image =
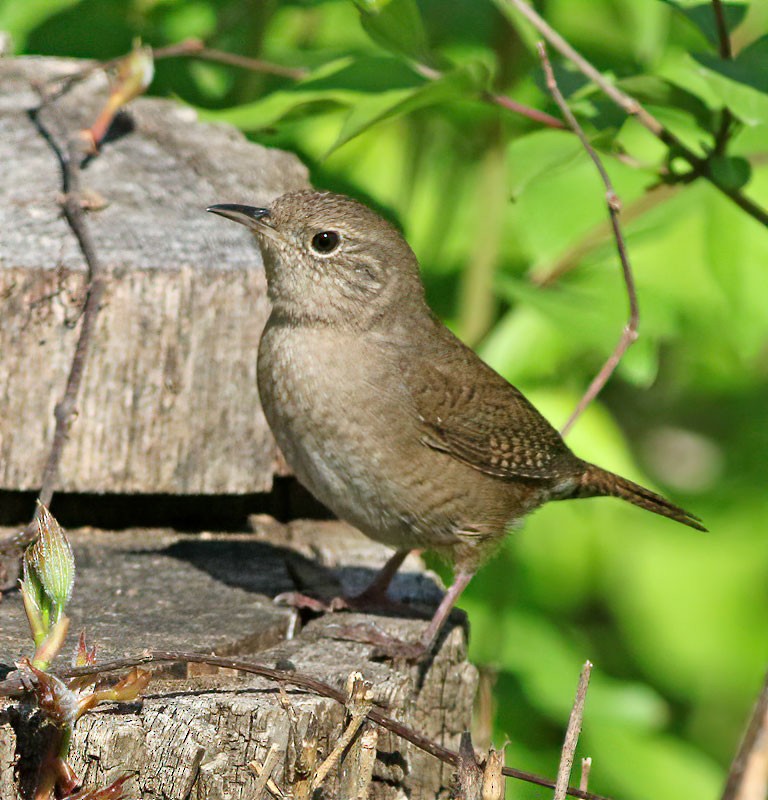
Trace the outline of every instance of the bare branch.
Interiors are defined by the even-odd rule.
[[[523,0],[499,0],[501,3],[512,6],[524,16],[558,52],[573,62],[580,72],[589,78],[617,105],[629,115],[634,117],[655,136],[689,163],[695,175],[700,175],[710,181],[717,189],[764,226],[768,227],[768,211],[754,202],[739,191],[719,184],[713,177],[708,159],[699,156],[687,146],[634,98],[617,88],[590,63],[582,56],[529,5]]]
[[[731,765],[721,800],[752,800],[756,798],[765,798],[768,781],[768,676],[767,674],[739,749]],[[751,780],[755,780],[755,785],[751,790],[747,788]]]
[[[508,110],[551,128],[560,129],[564,128],[563,122],[545,112],[521,104],[504,95],[499,94],[488,93],[482,96],[487,101],[500,107]]]
[[[581,673],[574,703],[568,723],[559,766],[554,796],[554,800],[565,800],[575,753],[582,725],[585,702],[592,666],[588,660],[584,665]]]
[[[30,117],[41,135],[52,149],[61,167],[61,181],[63,197],[61,205],[65,219],[76,239],[87,268],[87,285],[80,326],[80,330],[63,394],[54,409],[55,427],[49,455],[43,473],[35,516],[26,529],[0,541],[0,552],[6,558],[18,554],[34,539],[37,529],[35,525],[40,508],[49,506],[58,480],[60,463],[70,427],[76,412],[77,399],[84,372],[94,328],[105,289],[104,272],[88,228],[80,192],[80,162],[83,156],[82,141],[76,136],[70,136],[65,146],[61,146],[40,117],[44,108],[53,110],[48,99],[44,98],[40,106],[30,113]]]
[[[187,39],[177,44],[155,49],[153,53],[156,60],[172,57],[188,56],[237,67],[251,71],[274,75],[294,80],[298,80],[308,75],[308,70],[298,67],[288,67],[263,60],[207,47],[200,39]]]
[[[620,260],[629,303],[629,319],[613,352],[595,377],[575,409],[561,430],[562,435],[566,435],[578,418],[601,390],[616,368],[626,350],[638,337],[639,311],[635,286],[626,246],[618,218],[621,208],[621,204],[610,179],[601,161],[569,107],[558,87],[544,44],[539,42],[538,49],[546,77],[548,88],[563,114],[597,168],[606,190],[606,200],[614,236]]]

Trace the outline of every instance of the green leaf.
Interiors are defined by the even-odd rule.
[[[612,758],[601,760],[595,759],[595,768],[592,772],[592,780],[597,786],[602,781],[616,787],[615,796],[636,797],[646,796],[637,790],[651,773],[654,777],[651,795],[655,800],[678,800],[682,798],[713,798],[717,796],[724,779],[722,771],[714,761],[699,749],[676,737],[644,731],[625,725],[601,721],[600,725],[589,725],[583,738],[588,752],[610,753]]]
[[[486,87],[489,79],[489,74],[483,62],[468,62],[435,80],[416,88],[388,91],[360,99],[353,107],[328,155],[336,150],[377,123],[410,113],[421,108],[471,98]]]
[[[710,54],[696,54],[692,57],[706,69],[704,76],[711,89],[718,97],[739,119],[750,125],[754,125],[768,122],[768,35],[765,35],[743,50],[733,60],[724,60]]]
[[[739,157],[713,157],[710,162],[710,169],[712,177],[716,184],[727,190],[736,190],[740,189],[747,184],[751,176],[751,167],[749,163],[745,158]]]
[[[270,127],[288,117],[317,111],[319,106],[351,106],[360,98],[359,93],[347,90],[335,90],[331,89],[315,91],[298,89],[275,92],[254,102],[221,110],[197,109],[201,120],[230,123],[246,131],[255,131]]]
[[[353,0],[359,9],[363,28],[374,41],[386,49],[423,63],[433,63],[433,58],[430,52],[426,34],[421,15],[415,0]]]
[[[700,30],[712,45],[718,46],[719,38],[714,10],[711,3],[698,3],[694,5],[678,0],[661,0],[682,14]],[[747,12],[747,6],[743,3],[722,3],[727,30],[730,32],[742,22]]]
[[[388,56],[359,56],[361,57],[340,59],[317,70],[302,80],[298,85],[305,89],[317,90],[336,89],[345,89],[369,93],[417,87],[425,84],[427,79],[418,74],[400,58]]]
[[[507,178],[510,194],[516,199],[525,191],[529,184],[541,176],[561,171],[583,155],[583,149],[578,139],[568,131],[540,130],[514,139],[510,142],[507,153],[508,174]]]
[[[287,118],[314,113],[324,106],[363,108],[394,102],[388,96],[406,97],[411,93],[433,85],[428,80],[418,75],[400,59],[383,56],[370,57],[364,56],[359,58],[345,57],[323,65],[289,89],[274,92],[251,103],[222,110],[198,109],[201,117],[206,120],[227,122],[246,130],[253,131],[268,128]]]
[[[654,75],[639,75],[618,81],[617,85],[623,90],[629,93],[645,105],[655,105],[689,113],[699,124],[703,128],[707,130],[711,129],[713,122],[713,112],[702,99],[686,89],[676,85],[670,81]]]
[[[76,5],[80,0],[25,0],[25,2],[15,2],[11,1],[0,4],[0,30],[6,31],[11,34],[16,51],[22,53],[28,35],[50,18],[71,7]]]
[[[733,59],[722,59],[709,54],[694,54],[694,58],[707,68],[732,80],[749,86],[764,94],[768,94],[768,33],[745,48]]]

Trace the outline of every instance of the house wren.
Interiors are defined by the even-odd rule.
[[[426,547],[450,558],[455,566],[455,579],[418,643],[385,642],[384,652],[417,658],[430,651],[448,614],[470,579],[512,526],[546,501],[609,495],[703,531],[698,518],[651,491],[574,456],[558,433],[517,389],[484,363],[439,321],[427,305],[415,255],[399,232],[373,211],[348,197],[324,192],[302,191],[281,196],[268,209],[228,204],[211,206],[208,210],[248,226],[256,235],[263,253],[272,310],[261,339],[258,356],[258,385],[264,411],[279,446],[300,481],[338,516],[396,551],[366,595],[382,594],[409,550]]]

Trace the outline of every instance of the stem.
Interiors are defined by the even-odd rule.
[[[570,715],[560,761],[553,800],[565,800],[576,749],[582,726],[586,695],[592,668],[592,664],[588,660],[584,665],[581,673],[573,707]]]
[[[540,42],[537,47],[551,94],[598,170],[606,191],[606,201],[627,292],[629,305],[629,319],[614,350],[593,380],[560,432],[564,437],[578,418],[601,390],[616,368],[627,349],[638,338],[639,309],[633,275],[625,242],[618,219],[621,208],[621,204],[610,179],[601,161],[566,102],[557,84],[544,44]]]

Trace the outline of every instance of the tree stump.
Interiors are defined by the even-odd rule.
[[[77,407],[79,418],[72,427],[60,469],[59,491],[107,493],[238,494],[269,491],[278,465],[274,442],[262,413],[256,385],[256,352],[268,311],[263,266],[258,248],[248,232],[205,213],[206,206],[220,201],[264,205],[284,192],[308,187],[306,168],[292,155],[251,144],[234,128],[198,123],[194,110],[166,100],[143,98],[130,104],[123,135],[107,143],[82,169],[82,189],[92,200],[87,222],[107,276],[107,289],[92,341]],[[83,62],[36,58],[0,59],[0,329],[0,489],[37,489],[53,435],[53,407],[62,395],[79,330],[87,270],[76,240],[60,212],[61,178],[58,158],[28,113],[41,104],[35,85],[76,73],[88,65]],[[106,77],[99,69],[38,116],[61,141],[92,124],[108,96]]]
[[[390,634],[415,640],[426,621],[343,612],[314,619],[298,632],[295,611],[273,605],[272,596],[296,588],[293,575],[314,575],[314,588],[352,590],[367,581],[387,557],[387,550],[341,522],[297,521],[286,526],[261,517],[254,524],[255,534],[182,535],[169,530],[75,531],[70,534],[78,566],[76,588],[70,609],[73,633],[85,627],[100,661],[139,654],[146,648],[246,656],[261,664],[307,674],[342,690],[350,673],[357,670],[372,683],[375,701],[393,717],[439,743],[456,749],[461,732],[469,727],[477,678],[475,667],[466,662],[466,635],[457,613],[426,668],[370,661],[371,646],[334,638],[340,624],[372,623]],[[263,764],[272,746],[278,749],[278,765],[271,777],[288,793],[299,778],[295,764],[303,742],[316,749],[318,765],[334,746],[344,728],[345,708],[336,701],[290,687],[282,700],[275,684],[254,676],[192,666],[167,668],[151,681],[142,703],[101,706],[76,723],[71,762],[86,785],[103,786],[123,774],[132,774],[128,795],[150,800],[254,800],[255,777],[249,763]],[[374,800],[448,798],[451,769],[398,737],[380,730],[368,798]],[[16,798],[16,778],[30,782],[30,753],[25,751],[28,721],[17,705],[0,708],[0,797]],[[7,596],[0,606],[0,661],[9,666],[32,649],[18,593]],[[392,584],[395,597],[415,604],[434,604],[440,593],[413,556]],[[343,794],[344,770],[352,767],[343,763],[322,784],[322,797],[351,800]]]

